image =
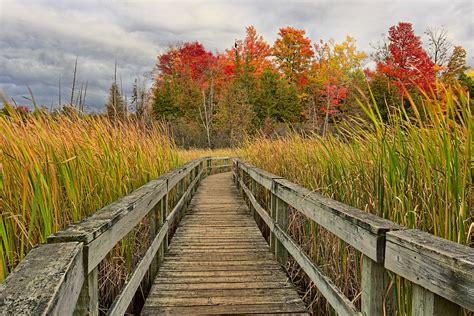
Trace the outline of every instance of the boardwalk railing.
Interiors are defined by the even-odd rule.
[[[108,311],[109,315],[121,315],[126,311],[146,274],[153,277],[168,247],[170,235],[186,209],[202,177],[210,173],[233,169],[233,175],[240,192],[247,197],[251,211],[265,222],[271,232],[270,246],[280,264],[286,264],[289,254],[297,262],[339,315],[383,315],[384,297],[388,283],[387,270],[413,282],[413,315],[457,315],[461,306],[469,310],[474,310],[474,249],[451,242],[414,229],[406,229],[392,222],[324,197],[284,179],[236,159],[231,160],[226,157],[208,157],[194,160],[180,168],[165,174],[105,207],[86,219],[50,236],[47,244],[40,245],[30,252],[0,286],[0,314],[68,315],[72,313],[98,315],[98,266],[110,251],[147,216],[152,217],[152,242],[138,263]],[[361,312],[334,284],[287,233],[288,213],[290,206],[323,227],[362,253],[361,267],[362,275]],[[265,210],[256,198],[257,186],[264,188],[271,196],[270,210]]]
[[[289,253],[305,272],[338,315],[384,315],[384,297],[389,279],[386,271],[392,272],[412,282],[412,315],[459,315],[461,306],[469,310],[474,310],[474,249],[449,241],[415,229],[406,229],[392,222],[325,197],[277,176],[246,163],[238,159],[233,159],[233,177],[240,191],[247,198],[251,211],[259,215],[270,230],[270,245],[279,263],[286,264]],[[287,234],[289,206],[293,208],[338,237],[362,253],[361,267],[361,312],[304,252],[301,247]],[[271,195],[270,210],[265,210],[257,199],[257,184]]]
[[[112,249],[147,216],[152,216],[154,225],[151,227],[154,238],[146,252],[138,263],[108,311],[109,315],[123,315],[128,307],[147,272],[154,276],[160,261],[169,244],[168,238],[172,228],[182,216],[202,177],[211,173],[231,170],[230,160],[226,157],[209,157],[194,160],[179,168],[165,174],[141,187],[98,211],[93,215],[50,236],[47,244],[40,245],[31,251],[0,286],[0,314],[69,315],[73,313],[80,314],[98,315],[98,265]],[[176,192],[177,201],[172,206],[168,200],[169,192]]]

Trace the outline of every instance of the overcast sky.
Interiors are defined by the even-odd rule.
[[[19,1],[0,0],[0,90],[21,104],[29,104],[22,96],[27,95],[27,86],[31,87],[38,102],[48,106],[58,103],[58,78],[61,76],[63,103],[70,99],[74,59],[79,56],[77,82],[88,81],[87,104],[89,110],[99,111],[103,109],[113,76],[114,60],[118,60],[118,71],[125,93],[130,94],[133,79],[137,76],[142,76],[153,68],[157,54],[162,53],[169,45],[179,41],[201,41],[209,50],[220,51],[232,46],[235,39],[244,38],[246,25],[254,25],[259,33],[265,37],[270,44],[274,41],[279,27],[290,26],[305,29],[312,40],[329,39],[341,40],[348,34],[356,38],[358,47],[370,54],[371,44],[377,42],[390,26],[400,21],[412,22],[417,35],[421,35],[427,27],[445,25],[453,42],[466,48],[470,66],[474,65],[474,1],[465,0],[437,1],[420,0],[406,1],[243,1],[207,1],[99,0],[95,1],[77,0],[72,1],[46,0]]]

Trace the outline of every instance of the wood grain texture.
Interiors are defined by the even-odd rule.
[[[342,203],[320,195],[283,178],[236,159],[236,163],[239,168],[257,182],[275,195],[280,199],[343,240],[376,262],[383,263],[384,251],[385,233],[388,231],[401,229],[402,227],[392,222]]]
[[[243,199],[238,194],[237,188],[232,184],[231,172],[209,176],[203,180],[190,204],[189,210],[175,233],[142,311],[142,315],[175,314],[228,314],[251,313],[306,313],[306,307],[290,282],[286,274],[270,253],[269,248],[255,223],[252,219]]]
[[[255,210],[266,224],[275,237],[295,260],[313,282],[328,302],[335,310],[338,315],[345,315],[349,316],[354,315],[361,315],[354,305],[334,284],[330,278],[323,274],[323,273],[311,260],[289,235],[279,227],[270,216],[255,199],[249,190],[241,180],[240,185]]]
[[[470,310],[474,310],[474,249],[449,241],[415,229],[387,233],[385,268],[436,294],[460,305]]]
[[[0,286],[0,315],[72,315],[84,280],[84,274],[82,260],[82,244],[73,242],[50,245],[41,245],[32,250],[28,254]]]

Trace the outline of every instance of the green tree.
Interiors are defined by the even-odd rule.
[[[449,82],[457,79],[469,68],[466,64],[466,52],[464,48],[460,46],[455,46],[451,55],[447,63],[446,71],[443,74],[443,79]]]
[[[168,78],[164,78],[161,82],[155,84],[153,95],[153,101],[152,106],[155,117],[160,120],[170,120],[178,117],[182,115],[182,114],[176,102],[176,99],[171,82]]]
[[[258,82],[259,86],[258,96],[255,101],[254,109],[256,116],[256,122],[259,127],[267,117],[276,121],[283,122],[294,122],[299,119],[301,112],[301,102],[299,101],[297,87],[293,84],[289,83],[285,80],[276,72],[269,68],[267,68],[263,73]]]
[[[108,100],[106,106],[107,116],[114,120],[120,120],[126,118],[126,107],[118,86],[114,80],[111,86],[109,93]]]

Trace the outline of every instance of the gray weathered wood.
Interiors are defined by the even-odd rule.
[[[50,245],[41,245],[31,250],[0,286],[0,315],[71,315],[80,292],[84,279],[82,249],[82,243],[69,242]]]
[[[276,213],[274,217],[278,226],[283,232],[287,232],[288,228],[288,204],[283,201],[275,196],[275,211]],[[275,255],[278,262],[285,267],[288,259],[288,253],[286,249],[278,239],[275,244]]]
[[[380,263],[383,262],[385,233],[391,230],[401,229],[401,226],[372,214],[362,211],[344,204],[322,196],[318,194],[284,179],[276,179],[273,193],[281,199],[315,222],[334,234],[373,260]]]
[[[306,309],[301,299],[289,282],[286,275],[270,253],[269,248],[255,223],[251,218],[244,200],[237,195],[237,189],[231,185],[231,173],[208,176],[199,188],[190,205],[189,210],[174,235],[168,252],[162,265],[142,311],[143,315],[158,313],[194,314],[203,313],[208,314],[280,312],[297,313],[305,313]]]
[[[70,226],[64,230],[52,235],[48,238],[48,242],[52,243],[66,241],[79,241],[84,242],[86,251],[85,258],[87,265],[87,272],[91,272],[114,246],[139,223],[150,210],[166,193],[166,183],[161,180],[157,180],[142,187],[116,202],[113,203],[85,220]]]
[[[444,316],[448,315],[452,316],[461,315],[461,311],[459,306],[447,300],[416,284],[413,284],[412,291],[412,316]]]
[[[297,244],[291,239],[286,232],[281,230],[274,222],[273,220],[260,205],[252,195],[250,191],[241,180],[240,186],[241,185],[250,202],[269,228],[275,235],[275,236],[282,244],[286,248],[290,254],[313,282],[329,303],[339,315],[361,315],[354,305],[334,284],[311,260]]]
[[[287,180],[262,170],[238,160],[238,166],[264,187],[273,192],[276,196],[331,232],[375,261],[380,263],[383,262],[384,252],[384,236],[387,231],[401,229],[401,226],[372,214],[365,212],[344,204],[322,196],[305,188],[295,184]]]
[[[183,170],[190,172],[190,167],[184,167],[171,174],[167,174],[141,187],[118,201],[113,203],[87,219],[71,226],[49,237],[47,242],[58,242],[71,240],[85,242],[87,268],[88,272],[98,265],[109,251],[127,234],[142,220],[154,205],[167,194],[168,189],[169,190],[186,176]],[[162,178],[167,178],[167,182]]]
[[[169,228],[169,222],[165,222],[161,227],[157,235],[145,254],[135,268],[133,272],[127,280],[119,295],[115,299],[108,312],[109,315],[123,315],[126,311],[136,292],[144,276],[158,251]]]
[[[169,214],[168,198],[168,194],[163,197],[161,204],[161,218],[160,220],[163,224]],[[169,235],[170,234],[166,233],[163,244],[162,245],[163,249],[162,252],[163,256],[168,251],[169,239]]]
[[[425,288],[434,293],[473,311],[474,309],[474,249],[449,241],[415,229],[407,230],[387,233],[385,268]]]
[[[73,314],[79,316],[84,315],[88,315],[95,316],[99,315],[99,287],[98,280],[99,270],[97,266],[84,276],[84,282]]]
[[[159,179],[153,180],[129,194],[113,202],[95,213],[91,216],[79,222],[70,225],[66,228],[48,237],[48,241],[55,242],[69,241],[73,239],[87,244],[98,238],[112,227],[125,223],[129,223],[129,217],[133,216],[137,219],[136,212],[143,216],[138,216],[140,221],[157,201],[158,202],[167,192],[166,183],[163,179]],[[134,228],[130,223],[126,226],[132,226],[130,229]]]
[[[270,173],[264,170],[258,168],[252,165],[245,163],[238,159],[236,159],[239,168],[246,173],[258,183],[264,187],[268,190],[272,190],[273,184],[273,180],[276,179],[284,179],[280,176],[278,176]]]
[[[365,315],[370,316],[384,315],[384,297],[388,279],[384,266],[380,263],[378,263],[366,256],[362,256],[361,273],[361,286],[362,290],[361,299],[361,310]]]

